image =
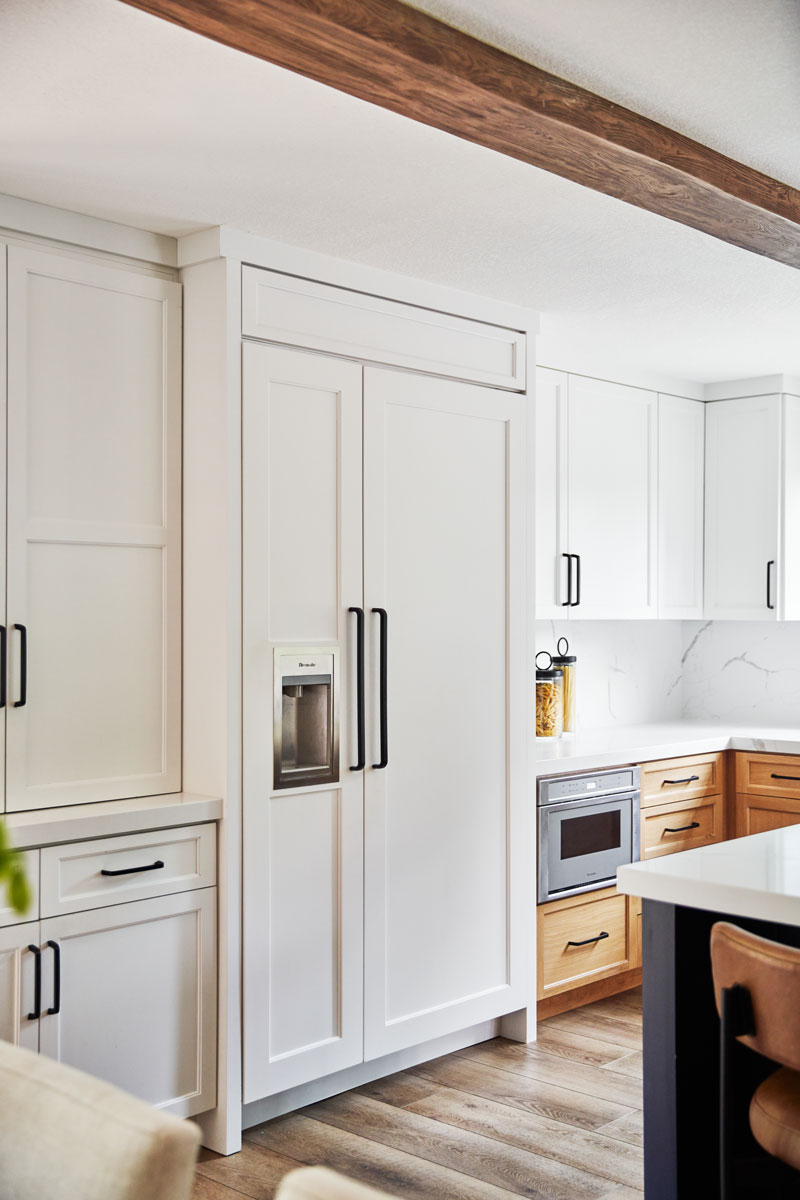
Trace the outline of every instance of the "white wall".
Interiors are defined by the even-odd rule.
[[[681,678],[684,717],[698,719],[755,720],[765,725],[796,726],[800,723],[800,622],[771,623],[770,622],[683,622],[684,645]]]
[[[578,726],[584,730],[681,718],[683,699],[681,676],[681,659],[683,651],[682,623],[678,621],[646,621],[536,621],[536,649],[556,653],[556,640],[563,635],[568,639],[571,653],[577,655]]]
[[[565,635],[578,659],[578,720],[580,730],[681,719],[747,721],[769,726],[797,726],[800,722],[800,623],[638,621],[624,622],[578,622],[536,621],[536,648],[555,652],[557,638]]]

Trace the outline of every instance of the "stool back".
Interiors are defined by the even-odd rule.
[[[738,1035],[740,1041],[759,1053],[791,1069],[800,1071],[800,949],[783,945],[751,933],[727,922],[718,922],[713,926],[711,934],[711,960],[717,1010],[721,1013],[721,991],[739,986],[749,991],[754,1031]]]

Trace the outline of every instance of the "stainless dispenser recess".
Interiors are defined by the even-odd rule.
[[[338,647],[327,647],[278,648],[274,649],[274,790],[339,782],[339,706]]]

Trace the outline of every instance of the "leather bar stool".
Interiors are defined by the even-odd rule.
[[[760,937],[727,922],[717,922],[711,931],[711,957],[716,1003],[721,1018],[720,1077],[721,1189],[723,1200],[732,1195],[731,1183],[735,1175],[737,1183],[746,1176],[733,1161],[734,1128],[733,1095],[733,1049],[736,1040],[781,1066],[759,1085],[751,1098],[749,1113],[750,1127],[756,1141],[772,1157],[800,1173],[800,950]],[[800,1197],[800,1174],[794,1186]]]

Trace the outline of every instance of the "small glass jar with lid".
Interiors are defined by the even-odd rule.
[[[553,666],[552,657],[547,651],[541,651],[536,656],[536,736],[543,738],[560,738],[563,730],[563,671]],[[539,666],[539,659],[543,655],[548,659],[547,665]]]
[[[563,706],[563,733],[569,733],[575,732],[577,725],[577,698],[576,679],[577,657],[569,654],[569,644],[567,638],[563,637],[558,640],[557,647],[557,656],[552,657],[552,668],[563,671],[563,684],[562,688]]]

